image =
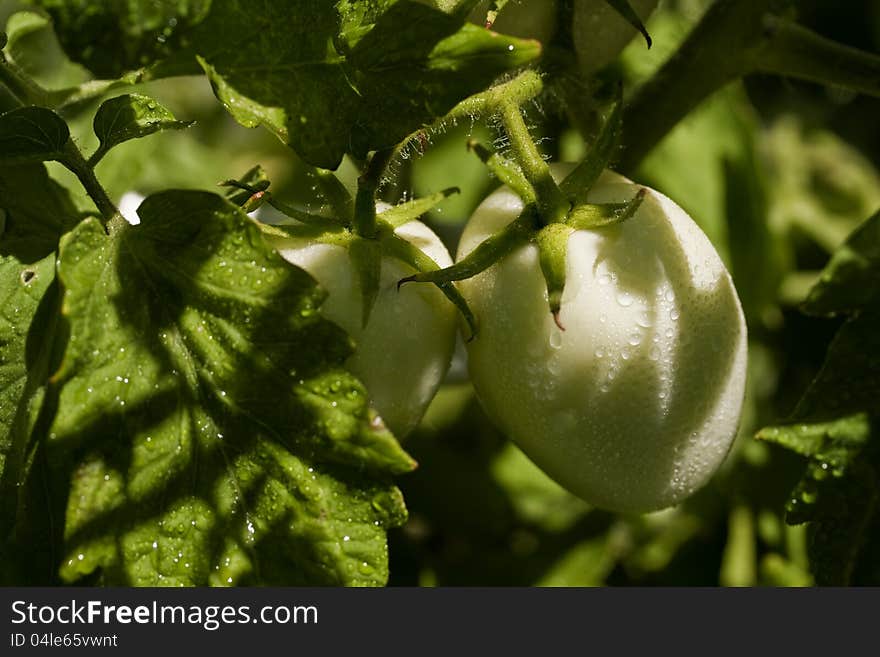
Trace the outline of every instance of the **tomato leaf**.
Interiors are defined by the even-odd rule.
[[[95,116],[93,123],[94,131],[100,142],[100,146],[91,159],[95,162],[114,146],[129,140],[144,137],[163,130],[187,128],[193,125],[194,121],[178,121],[170,111],[150,97],[139,94],[128,94],[112,98],[102,103]]]
[[[265,125],[311,164],[334,169],[348,151],[362,157],[370,150],[391,147],[412,131],[444,113],[463,98],[486,87],[497,75],[534,59],[540,53],[540,44],[497,35],[420,4],[390,0],[374,3],[339,1],[335,9],[317,0],[294,2],[217,3],[194,37],[194,47],[219,99],[239,122],[247,126]]]
[[[30,477],[34,451],[37,445],[35,427],[43,410],[51,367],[52,347],[57,334],[59,297],[55,276],[56,249],[60,235],[75,222],[75,209],[64,191],[48,178],[42,165],[0,167],[0,214],[5,228],[0,236],[0,501],[0,526],[1,582],[8,579],[4,569],[16,570],[17,557],[28,556],[18,567],[16,576],[20,578],[31,568],[39,568],[43,563],[36,555],[46,549],[49,541],[38,529],[47,516],[46,508],[32,509]]]
[[[70,137],[69,129],[65,121],[49,109],[31,106],[18,108],[0,115],[0,165],[48,161],[60,159],[63,155],[63,150]]]
[[[201,192],[169,191],[148,197],[139,208],[141,223],[108,237],[98,222],[87,220],[63,239],[59,275],[65,289],[63,312],[70,325],[70,342],[57,381],[63,385],[50,441],[75,459],[66,519],[66,545],[61,577],[69,583],[98,572],[105,583],[140,585],[218,585],[267,582],[293,584],[382,584],[388,576],[384,529],[402,524],[406,510],[389,476],[412,469],[414,463],[368,409],[366,391],[341,365],[352,349],[346,334],[316,313],[323,296],[308,274],[287,264],[264,242],[256,225],[239,209],[217,195]]]
[[[841,247],[835,252],[817,284],[812,288],[802,308],[809,314],[823,316],[831,316],[839,314],[850,314],[868,306],[880,303],[880,210],[855,230]]]
[[[807,470],[788,504],[787,519],[791,524],[810,522],[812,567],[818,584],[880,584],[880,454],[880,435],[877,428],[880,416],[880,322],[880,217],[879,212],[859,228],[835,254],[808,298],[805,309],[813,314],[826,315],[845,313],[850,315],[832,342],[822,369],[799,404],[790,423],[763,429],[757,436],[808,457]]]
[[[60,43],[71,59],[83,65],[100,77],[116,78],[129,71],[146,66],[169,55],[180,48],[190,28],[203,19],[211,4],[211,0],[164,0],[160,2],[119,2],[115,0],[36,0],[36,4],[45,9],[52,18]]]

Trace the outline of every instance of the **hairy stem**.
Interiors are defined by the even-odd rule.
[[[536,71],[529,69],[509,80],[465,99],[452,108],[447,114],[432,124],[418,130],[411,134],[399,144],[395,150],[394,157],[396,158],[414,143],[424,141],[430,134],[440,131],[446,126],[462,121],[474,121],[478,118],[495,113],[503,103],[512,103],[521,105],[537,97],[543,89],[543,82],[541,77]]]
[[[510,141],[515,160],[522,170],[525,177],[534,188],[540,217],[543,224],[555,223],[562,220],[569,210],[570,206],[551,175],[549,166],[544,160],[537,148],[524,121],[519,105],[507,102],[500,107],[501,118]]]

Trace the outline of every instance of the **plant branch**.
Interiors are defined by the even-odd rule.
[[[393,149],[374,151],[363,173],[358,180],[358,187],[355,200],[354,219],[354,227],[359,236],[366,238],[373,238],[377,235],[376,212],[376,193],[382,181],[386,168],[394,153]]]
[[[762,72],[782,75],[820,83],[836,85],[857,92],[880,97],[880,56],[841,44],[821,36],[797,24],[771,16],[766,19],[766,27],[770,38],[760,57],[756,58],[754,69]]]
[[[510,142],[516,163],[520,166],[525,177],[534,188],[539,214],[543,223],[547,224],[561,221],[570,208],[569,204],[553,179],[549,167],[538,150],[530,134],[518,104],[506,102],[500,106],[500,115]]]
[[[65,146],[63,159],[59,161],[77,176],[87,193],[93,201],[101,214],[108,231],[113,232],[127,223],[117,209],[98,180],[91,165],[85,159],[73,141],[69,140]]]
[[[0,80],[19,101],[23,105],[29,105],[46,106],[48,94],[43,88],[32,80],[12,61],[7,58],[4,54],[0,54]]]
[[[821,83],[841,86],[871,95],[880,95],[880,58],[831,41],[772,13],[770,0],[716,0],[677,51],[654,76],[637,89],[624,110],[624,142],[619,166],[624,173],[631,172],[648,152],[682,119],[706,98],[733,80],[755,72],[773,73]]]
[[[495,113],[503,103],[510,102],[521,105],[537,97],[543,91],[543,82],[541,76],[536,71],[528,69],[509,80],[465,99],[457,104],[445,115],[432,124],[419,129],[408,136],[396,148],[394,154],[395,159],[415,142],[424,142],[429,135],[443,130],[445,126],[454,125],[459,121],[473,121],[481,117]]]

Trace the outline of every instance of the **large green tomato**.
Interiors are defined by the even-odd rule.
[[[409,285],[397,290],[397,281],[415,272],[399,261],[388,257],[383,258],[380,290],[366,326],[362,327],[362,301],[358,278],[347,249],[341,246],[313,242],[303,239],[275,239],[273,243],[283,257],[311,274],[329,294],[321,307],[322,315],[341,326],[355,341],[356,349],[345,365],[366,385],[373,405],[388,427],[399,437],[405,436],[417,425],[448,369],[454,347],[456,327],[456,311],[439,289],[431,285]],[[397,229],[395,233],[417,246],[443,268],[453,263],[440,239],[424,224],[414,220]]]
[[[567,277],[560,313],[561,331],[551,316],[537,248],[531,244],[522,246],[480,274],[459,284],[477,318],[479,334],[468,346],[469,369],[477,394],[488,415],[534,462],[559,483],[595,506],[625,512],[646,512],[676,504],[705,484],[724,459],[736,434],[743,401],[746,369],[746,324],[733,283],[712,244],[681,208],[664,196],[650,189],[637,213],[626,222],[601,229],[573,232],[567,246]],[[459,259],[520,214],[523,202],[504,187],[487,198],[474,213],[460,240]],[[589,194],[590,203],[627,202],[641,187],[607,171]],[[554,175],[563,176],[571,168],[555,166]]]

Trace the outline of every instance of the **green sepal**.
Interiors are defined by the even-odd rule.
[[[619,145],[622,127],[622,102],[619,98],[614,104],[609,114],[586,157],[563,181],[560,186],[562,192],[576,204],[585,203],[587,194],[611,161]]]
[[[452,195],[460,192],[459,188],[451,187],[430,195],[399,204],[381,212],[376,216],[377,220],[386,223],[393,229],[397,228],[418,218],[438,205]]]
[[[566,280],[566,262],[568,239],[575,229],[565,224],[555,223],[546,226],[539,231],[536,237],[536,241],[539,251],[541,269],[547,286],[549,306],[555,322],[561,330],[565,330],[559,318],[562,297]]]
[[[642,187],[630,201],[623,203],[589,204],[583,204],[575,206],[566,218],[564,224],[578,230],[590,230],[620,223],[633,217],[642,204],[647,192]]]
[[[407,264],[422,273],[441,270],[436,262],[415,245],[392,232],[383,230],[380,234],[380,239],[386,254]],[[444,281],[435,283],[443,293],[457,308],[467,323],[471,335],[467,339],[468,343],[476,336],[477,330],[476,318],[464,298],[451,281]]]
[[[430,282],[438,284],[467,279],[480,273],[509,253],[515,248],[528,241],[534,229],[536,217],[534,206],[530,205],[515,221],[482,242],[464,258],[447,268],[424,271],[402,279],[398,283],[398,287],[408,282]]]
[[[520,167],[516,163],[485,147],[474,140],[469,140],[468,146],[501,182],[513,190],[523,201],[524,205],[537,202],[537,196],[534,188],[525,176]]]
[[[349,246],[349,253],[358,277],[358,281],[361,289],[362,310],[361,325],[365,328],[378,295],[380,284],[382,255],[382,245],[377,239],[359,238],[352,239]]]
[[[255,221],[260,230],[271,242],[275,239],[286,239],[290,238],[308,240],[333,245],[347,247],[356,236],[347,228],[340,226],[328,226],[297,224],[271,224]]]
[[[635,29],[643,35],[648,49],[652,48],[652,40],[643,22],[627,0],[604,0],[610,6]]]

